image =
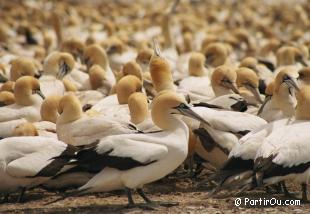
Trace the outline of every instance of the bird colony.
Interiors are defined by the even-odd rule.
[[[57,192],[57,199],[48,203],[54,203],[65,198],[110,191],[121,190],[128,196],[128,207],[140,206],[146,208],[161,206],[177,206],[179,201],[154,201],[144,191],[144,186],[162,179],[170,175],[178,175],[178,179],[189,178],[193,180],[205,172],[203,179],[195,184],[200,187],[208,186],[212,188],[204,194],[209,197],[224,194],[234,195],[259,189],[276,190],[288,196],[291,189],[285,187],[286,182],[300,183],[302,200],[307,201],[307,185],[310,173],[310,4],[305,1],[210,1],[206,0],[140,1],[1,1],[0,53],[0,191],[4,203],[22,202],[35,187]],[[133,201],[132,192],[137,192],[146,203],[142,205]],[[18,201],[11,199],[19,193]]]

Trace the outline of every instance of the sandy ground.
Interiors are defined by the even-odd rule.
[[[235,197],[220,196],[216,198],[207,198],[208,188],[200,188],[196,187],[197,181],[192,179],[184,179],[166,178],[162,180],[146,186],[145,189],[146,194],[153,200],[160,201],[178,202],[179,205],[171,207],[158,207],[154,210],[147,210],[139,208],[130,208],[126,207],[127,201],[127,197],[122,191],[110,193],[103,193],[77,197],[70,197],[58,202],[52,204],[46,205],[46,203],[58,198],[60,194],[46,191],[38,188],[27,192],[23,203],[11,203],[17,199],[17,195],[13,195],[10,199],[10,203],[0,204],[0,213],[64,213],[68,212],[75,213],[163,213],[226,213],[259,213],[263,212],[272,213],[305,213],[310,210],[310,204],[306,203],[299,206],[264,206],[262,207],[244,206],[244,201],[246,197],[252,199],[264,199],[276,198],[283,201],[286,199],[280,194],[268,194],[262,190],[258,190],[245,193],[239,197],[243,200],[243,204],[239,207],[235,207]],[[300,197],[299,187],[292,184],[288,184],[290,191],[296,192],[296,197]],[[142,199],[136,194],[134,194],[134,199],[138,204],[142,204]]]

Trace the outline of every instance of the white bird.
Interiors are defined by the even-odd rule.
[[[191,101],[194,101],[198,99],[202,99],[206,96],[210,96],[210,92],[208,92],[208,89],[210,89],[210,77],[206,68],[204,68],[205,58],[203,54],[199,53],[192,53],[189,60],[188,69],[189,76],[184,78],[179,82],[178,89],[177,91],[184,94],[185,96],[189,94]]]
[[[110,69],[109,61],[107,55],[105,51],[102,47],[97,44],[93,44],[86,47],[84,52],[83,59],[88,69],[92,68],[90,67],[96,64],[102,67],[106,73],[105,72],[105,77],[107,81],[111,84],[111,86],[115,85],[116,81],[115,77],[111,68]]]
[[[122,121],[115,118],[104,115],[97,114],[91,115],[83,114],[81,105],[79,101],[75,96],[71,95],[65,95],[60,101],[58,111],[60,115],[57,120],[56,127],[57,134],[59,139],[66,143],[77,146],[78,145],[86,145],[92,143],[97,140],[110,135],[116,134],[133,133],[137,132],[135,126],[127,122]]]
[[[42,101],[42,97],[44,100],[44,96],[40,89],[40,85],[38,80],[30,76],[25,76],[20,78],[16,82],[14,90],[14,94],[16,103],[11,105],[5,106],[0,108],[0,125],[1,129],[0,134],[1,137],[6,137],[11,136],[13,130],[18,124],[26,122],[33,122],[41,120],[40,112],[40,108]]]
[[[248,107],[248,104],[245,99],[238,94],[230,94],[226,95],[223,95],[210,100],[205,100],[205,99],[194,102],[191,102],[192,105],[196,107],[203,106],[211,108],[213,108],[221,110],[229,110],[243,112],[247,111]]]
[[[185,160],[188,150],[188,128],[184,122],[174,114],[181,114],[189,116],[201,121],[205,121],[190,109],[183,98],[172,92],[162,92],[153,100],[152,117],[154,123],[165,131],[154,133],[149,133],[145,134],[141,133],[117,135],[107,137],[102,139],[96,144],[82,150],[72,157],[76,160],[68,164],[75,166],[71,170],[89,171],[97,173],[91,180],[77,190],[78,194],[92,192],[96,192],[109,191],[119,189],[125,189],[127,193],[129,205],[135,205],[131,195],[131,190],[136,189],[141,196],[148,204],[152,205],[152,201],[145,196],[142,190],[143,185],[150,183],[162,178],[174,170]]]
[[[310,125],[309,121],[310,117],[309,107],[310,101],[310,86],[305,86],[297,92],[297,103],[295,115],[295,119],[291,125],[278,128],[271,133],[263,142],[262,145],[257,152],[255,159],[254,170],[256,173],[257,185],[269,185],[283,180],[290,179],[302,184],[302,199],[307,202],[307,196],[306,189],[310,171],[310,160],[309,156],[310,148],[308,143],[310,138],[309,129]]]
[[[6,194],[6,198],[9,193],[15,192],[21,190],[19,201],[21,201],[25,190],[40,185],[46,181],[56,172],[62,168],[61,164],[52,169],[44,167],[53,165],[54,162],[52,158],[61,154],[72,154],[75,152],[74,148],[56,139],[41,137],[11,137],[1,140],[0,141],[0,161],[1,165],[0,170],[0,190],[2,194]],[[39,174],[48,169],[51,174],[42,176]],[[65,159],[61,160],[65,162]],[[55,170],[53,174],[53,170]]]
[[[272,91],[273,89],[272,96],[267,96],[264,102],[258,111],[258,115],[263,118],[267,121],[271,121],[279,119],[282,119],[286,117],[290,117],[294,115],[294,109],[296,105],[296,100],[294,91],[297,89],[298,91],[298,81],[297,83],[298,73],[293,72],[289,69],[284,69],[278,73],[274,81],[273,86],[271,85],[269,86]]]
[[[39,78],[42,91],[47,97],[53,95],[63,96],[66,90],[64,85],[62,81],[61,80],[70,72],[71,72],[74,67],[75,63],[75,61],[72,55],[68,53],[58,52],[53,52],[44,60],[43,69],[43,75]]]
[[[252,186],[252,181],[254,161],[257,151],[263,143],[264,139],[274,131],[278,130],[277,129],[291,124],[292,122],[290,118],[285,119],[277,120],[262,126],[250,132],[240,139],[238,144],[235,145],[229,154],[228,160],[218,173],[212,176],[212,180],[218,181],[219,184],[215,190],[214,188],[213,194],[223,189],[230,190],[241,188],[242,186],[243,190],[248,189]],[[296,80],[292,77],[288,78],[286,74],[282,72],[278,73],[278,80],[274,83],[279,85],[284,84],[286,88],[289,87],[297,87],[293,89],[300,90],[295,84]],[[282,113],[280,109],[266,108],[265,111],[265,115],[271,115],[267,119],[274,118],[280,114],[275,114],[279,112],[284,119],[284,113]],[[277,105],[276,101],[281,101],[282,104],[282,99],[286,100],[286,96],[279,96],[277,100],[272,100],[272,105]],[[267,88],[268,91],[274,88],[274,84],[270,84]],[[270,100],[267,96],[267,101]],[[287,94],[289,93],[287,90]]]
[[[243,136],[249,132],[258,128],[266,124],[266,121],[254,115],[242,112],[228,111],[221,111],[212,109],[205,107],[194,107],[195,112],[203,118],[209,123],[208,125],[204,124],[199,126],[199,124],[193,124],[190,126],[193,131],[199,138],[199,140],[195,150],[198,155],[204,159],[208,161],[217,168],[221,168],[227,159],[228,154],[232,150],[234,146],[238,144],[239,138]]]

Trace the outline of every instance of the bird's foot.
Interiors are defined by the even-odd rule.
[[[197,177],[195,176],[195,172],[191,171],[188,171],[188,172],[177,175],[176,176],[177,179],[182,179],[193,178]]]
[[[1,203],[8,203],[9,201],[9,194],[5,194],[2,200],[1,199]]]

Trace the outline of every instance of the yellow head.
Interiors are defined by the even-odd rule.
[[[140,92],[142,88],[142,83],[140,79],[139,80],[136,76],[130,75],[126,75],[128,76],[125,76],[117,83],[116,88],[117,97],[119,102],[119,104],[126,104],[128,103],[128,99],[131,94],[135,92]]]
[[[0,106],[4,106],[13,104],[15,103],[15,99],[14,94],[8,91],[1,91],[0,94]]]
[[[195,52],[191,54],[189,61],[189,74],[192,76],[203,76],[204,74],[204,70],[205,56],[203,54],[196,52]]]
[[[29,122],[21,124],[16,127],[15,128],[13,131],[13,136],[39,136],[38,132],[35,126],[31,123],[27,123]]]
[[[95,90],[103,86],[103,82],[106,78],[105,76],[106,72],[105,71],[101,66],[97,65],[93,65],[89,70],[89,77],[91,86],[93,90]]]
[[[164,130],[166,130],[173,129],[175,124],[174,122],[172,113],[176,110],[173,109],[177,107],[182,103],[186,103],[185,99],[174,92],[170,91],[163,91],[157,95],[153,100],[152,105],[152,109],[151,113],[152,119],[155,125]]]
[[[102,45],[105,49],[108,55],[117,54],[122,54],[126,49],[126,47],[124,43],[119,39],[115,37],[111,37],[102,43]]]
[[[274,81],[274,92],[278,93],[281,87],[290,88],[294,88],[298,90],[298,82],[297,84],[298,73],[288,68],[284,68],[278,73]]]
[[[257,59],[253,57],[247,57],[243,59],[240,64],[239,67],[246,67],[254,70],[255,72],[256,68],[256,67],[258,63]]]
[[[15,82],[11,81],[8,81],[6,82],[1,86],[0,91],[5,91],[14,92],[14,90]]]
[[[276,54],[277,60],[277,65],[279,66],[286,65],[290,65],[294,64],[298,62],[304,63],[303,58],[301,51],[297,48],[295,47],[285,46],[278,49],[278,50]]]
[[[140,92],[136,92],[132,94],[131,94],[128,99],[128,104],[130,112],[131,118],[131,122],[135,124],[138,124],[142,122],[147,118],[148,114],[148,103],[146,95]]]
[[[217,67],[212,74],[211,79],[211,84],[213,89],[216,96],[219,96],[231,93],[232,91],[236,93],[239,93],[236,83],[237,76],[236,71],[232,68],[228,66],[223,65],[218,67]]]
[[[11,81],[15,81],[19,78],[23,76],[33,76],[37,73],[37,69],[33,60],[26,58],[22,57],[20,57],[15,59],[10,62],[11,65],[10,78]]]
[[[161,56],[160,50],[158,45],[155,41],[154,44],[154,54],[151,59],[149,67],[150,67],[150,72],[152,80],[153,85],[156,91],[159,92],[163,90],[174,90],[173,80],[171,72],[171,68],[167,60],[162,57]]]
[[[87,46],[84,51],[83,60],[87,67],[90,68],[92,65],[97,64],[101,66],[102,68],[106,70],[109,65],[109,63],[107,55],[105,51],[100,45],[96,44],[92,44],[92,45]]]
[[[79,99],[75,96],[71,94],[70,94],[62,97],[59,102],[58,108],[58,112],[60,115],[57,120],[57,123],[70,123],[81,118],[83,114],[82,108]]]
[[[227,47],[225,44],[216,42],[214,43],[210,43],[203,52],[206,58],[206,63],[207,65],[211,65],[212,67],[216,67],[225,64],[226,60],[228,56],[228,52]]]
[[[18,79],[15,84],[14,90],[14,94],[16,101],[17,104],[27,106],[35,104],[37,101],[37,97],[33,95],[35,95],[36,94],[40,96],[44,99],[45,98],[40,89],[40,85],[38,80],[33,77],[29,76],[25,76]]]
[[[254,71],[250,69],[245,67],[240,67],[242,68],[238,68],[236,72],[237,74],[237,86],[239,87],[243,87],[250,91],[258,102],[262,103],[263,101],[261,98],[260,93],[258,88],[259,86],[259,79],[255,72]]]
[[[149,48],[145,48],[145,49],[140,50],[137,55],[136,59],[137,63],[141,64],[140,65],[142,64],[146,64],[147,66],[150,62],[151,58],[153,54],[153,50]]]
[[[75,65],[75,61],[72,55],[68,53],[62,52],[52,52],[45,60],[43,66],[44,74],[51,75],[52,75],[60,79],[61,79],[70,72],[71,72]]]
[[[59,96],[48,96],[43,102],[41,106],[41,110],[40,111],[41,117],[43,121],[49,121],[55,123],[56,123],[58,116],[59,116],[58,111],[58,107],[61,97]]]
[[[82,41],[76,38],[72,38],[63,42],[61,46],[61,51],[70,53],[71,54],[72,54],[76,61],[79,57],[81,60],[84,52],[85,46],[85,45]]]
[[[236,80],[238,88],[239,87],[243,87],[250,86],[248,87],[258,88],[259,84],[259,79],[255,72],[251,69],[245,67],[241,67],[236,70],[237,76],[237,80]]]
[[[131,62],[127,62],[123,67],[123,74],[124,76],[129,75],[133,75],[140,79],[142,82],[142,70],[140,66],[137,62],[133,61],[129,61]]]
[[[306,67],[302,68],[302,69],[298,71],[299,77],[298,79],[302,81],[304,84],[310,84],[310,67]]]

